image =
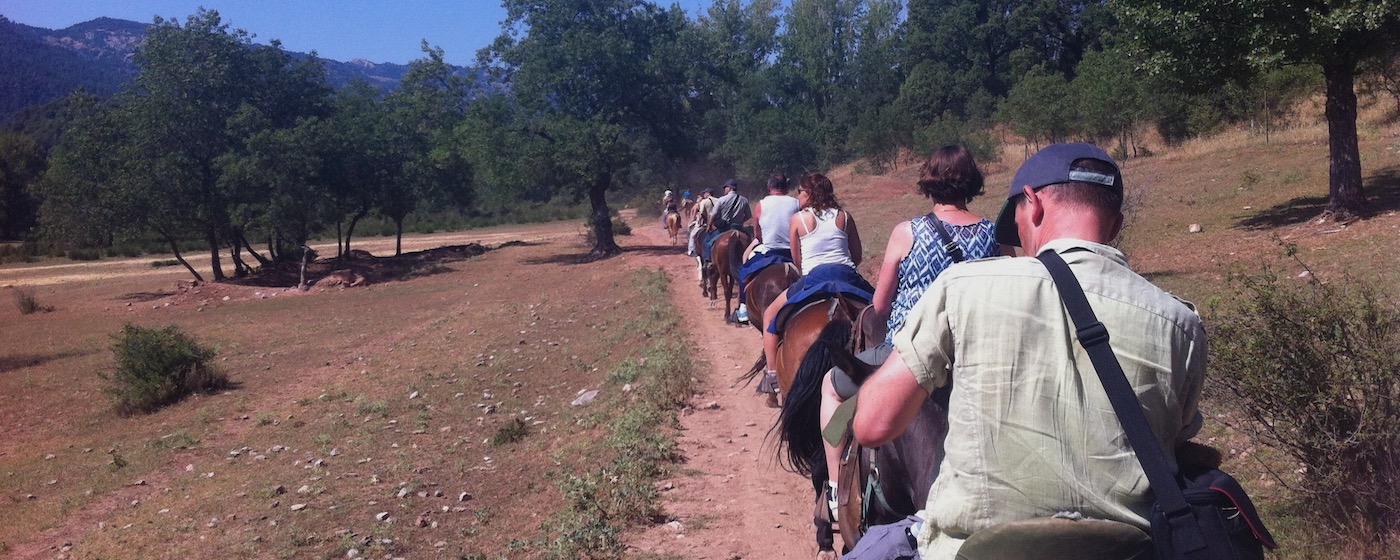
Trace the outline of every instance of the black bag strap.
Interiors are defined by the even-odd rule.
[[[1109,334],[1092,310],[1081,286],[1065,261],[1054,250],[1046,250],[1036,256],[1047,268],[1076,328],[1076,336],[1088,354],[1131,445],[1142,466],[1160,506],[1175,527],[1179,515],[1188,513],[1189,509],[1179,483],[1149,425],[1137,398],[1109,344]],[[1194,531],[1199,536],[1199,528]]]
[[[935,214],[931,213],[926,216],[932,224],[937,234],[940,238],[943,244],[943,248],[947,252],[954,263],[963,262],[966,258],[962,248],[954,241],[941,220],[937,218]]]

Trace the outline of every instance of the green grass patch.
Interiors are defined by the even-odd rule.
[[[490,440],[492,446],[501,446],[519,442],[529,435],[530,431],[529,427],[520,417],[515,417],[499,428],[497,430]]]
[[[625,528],[661,519],[655,484],[679,459],[675,437],[679,428],[678,411],[693,392],[691,349],[680,341],[677,313],[665,295],[669,282],[660,270],[641,270],[633,275],[633,286],[640,292],[638,300],[654,302],[626,326],[631,331],[652,333],[651,342],[610,371],[599,399],[583,415],[597,419],[605,435],[570,447],[570,456],[602,459],[552,473],[566,500],[566,507],[541,526],[547,532],[539,547],[545,558],[620,558],[624,550],[619,537]],[[624,393],[620,386],[634,384],[634,391]]]

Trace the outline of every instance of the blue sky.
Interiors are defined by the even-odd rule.
[[[301,52],[316,51],[323,58],[345,61],[360,57],[375,62],[405,63],[421,57],[421,41],[443,48],[449,64],[466,65],[474,63],[476,52],[500,34],[499,22],[506,14],[498,0],[91,0],[0,0],[0,15],[20,24],[57,30],[102,16],[148,23],[157,15],[182,21],[202,7],[218,11],[225,22],[254,34],[260,44],[278,38],[287,50]],[[710,5],[710,0],[677,0],[692,17]]]

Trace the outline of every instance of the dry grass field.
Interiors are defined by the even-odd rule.
[[[180,293],[174,287],[180,274],[112,275],[52,283],[34,279],[38,299],[56,310],[22,317],[13,306],[0,307],[0,411],[0,478],[7,506],[0,511],[0,555],[47,558],[344,557],[352,548],[368,557],[492,557],[528,545],[564,499],[545,473],[584,459],[570,453],[593,432],[569,404],[582,389],[598,389],[607,370],[635,350],[646,335],[626,327],[635,311],[631,271],[606,264],[571,266],[554,261],[561,252],[578,253],[576,223],[550,225],[555,241],[510,246],[447,265],[412,280],[307,291],[206,284]],[[151,415],[123,418],[109,411],[97,372],[111,366],[110,336],[127,322],[143,326],[176,325],[219,350],[218,363],[237,385],[229,391],[193,398]],[[518,418],[529,435],[514,445],[494,445],[489,441]]]
[[[809,558],[804,481],[763,466],[761,440],[772,415],[746,403],[749,389],[729,389],[725,376],[758,352],[758,335],[714,341],[718,311],[700,311],[689,262],[655,232],[623,243],[630,251],[622,258],[577,265],[579,224],[573,222],[408,238],[405,251],[480,240],[488,247],[521,240],[478,256],[427,266],[403,280],[307,291],[214,284],[182,288],[183,270],[149,267],[150,259],[91,263],[51,262],[0,267],[0,284],[26,287],[53,312],[24,315],[7,303],[0,310],[0,556],[23,558],[394,558],[543,558],[550,516],[569,500],[554,482],[559,473],[597,461],[585,443],[605,437],[597,409],[570,406],[582,390],[602,388],[610,371],[634,360],[651,335],[631,327],[639,311],[634,268],[660,266],[672,277],[672,305],[693,314],[684,339],[702,353],[729,352],[701,372],[703,389],[724,397],[711,416],[687,416],[682,441],[690,465],[671,474],[681,490],[666,498],[665,510],[685,512],[696,547],[655,528],[631,535],[628,555],[656,558]],[[1134,207],[1123,245],[1136,269],[1168,289],[1202,305],[1227,292],[1227,274],[1281,261],[1280,241],[1297,245],[1301,258],[1328,281],[1349,274],[1396,286],[1400,215],[1400,127],[1383,122],[1389,108],[1373,107],[1363,117],[1361,152],[1373,217],[1345,225],[1313,220],[1326,202],[1326,128],[1308,115],[1268,139],[1238,131],[1128,161],[1124,167]],[[219,351],[218,363],[236,384],[231,390],[186,400],[154,414],[123,418],[110,411],[98,373],[112,366],[111,337],[126,323],[147,326],[176,325]],[[859,220],[871,279],[893,225],[930,208],[913,190],[917,164],[882,175],[857,174],[851,166],[831,172],[842,201]],[[739,530],[767,513],[734,514],[709,498],[706,494],[739,483],[723,476],[726,469],[743,478],[753,475],[780,531],[767,526]],[[1217,427],[1208,435],[1232,454],[1226,469],[1239,472],[1258,502],[1281,501],[1283,490],[1262,483],[1257,450]],[[1013,145],[1001,161],[988,164],[987,194],[972,206],[987,217],[996,213],[1023,149]],[[718,476],[702,493],[685,490],[687,477]],[[1327,553],[1293,546],[1283,558],[1311,558]],[[742,455],[758,475],[717,461]],[[516,443],[491,443],[524,424],[523,437]],[[385,240],[366,240],[359,247],[386,255]],[[1275,529],[1286,546],[1299,542],[1286,524]],[[646,209],[633,227],[656,229]]]

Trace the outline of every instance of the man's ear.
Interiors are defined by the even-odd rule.
[[[1116,212],[1109,234],[1106,238],[1111,241],[1117,239],[1121,232],[1125,222],[1125,215],[1121,212]]]
[[[1033,226],[1038,227],[1043,223],[1045,211],[1044,202],[1039,192],[1029,186],[1023,186],[1023,191],[1025,198],[1025,203],[1030,205],[1029,217]]]

